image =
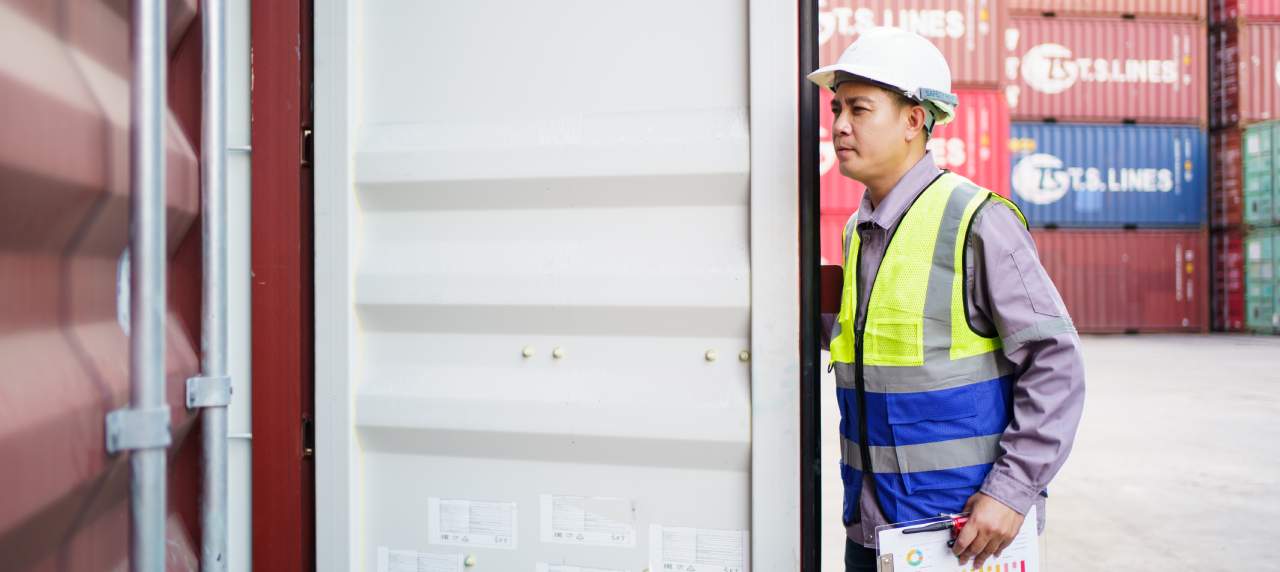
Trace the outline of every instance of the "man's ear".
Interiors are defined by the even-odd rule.
[[[906,139],[909,143],[917,138],[925,136],[927,117],[927,112],[921,105],[913,105],[906,109],[907,114],[907,126]]]

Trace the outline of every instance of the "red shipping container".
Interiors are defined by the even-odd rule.
[[[1209,220],[1212,228],[1237,228],[1243,223],[1243,160],[1241,144],[1242,130],[1233,128],[1210,133],[1210,159],[1211,179]]]
[[[1042,14],[1096,16],[1109,17],[1132,16],[1142,18],[1156,18],[1204,20],[1206,16],[1206,7],[1203,0],[1010,0],[1009,7],[1011,12],[1023,14]]]
[[[1041,261],[1058,289],[1079,331],[1087,333],[1155,332],[1199,332],[1208,330],[1208,235],[1201,230],[1033,230]]]
[[[1222,23],[1239,20],[1280,20],[1280,0],[1210,0],[1210,17],[1214,23]]]
[[[956,120],[951,124],[938,128],[927,146],[939,167],[951,170],[1005,197],[1009,197],[1009,122],[1008,109],[1000,92],[993,90],[956,90],[960,103]],[[865,187],[840,173],[833,148],[831,130],[833,119],[830,107],[832,94],[823,88],[820,92],[821,209],[824,214],[850,214],[858,208]]]
[[[1129,121],[1204,125],[1206,94],[1205,25],[1193,22],[1023,17],[1013,17],[1006,38],[1006,93],[1014,120],[1042,120],[1110,122]]]
[[[852,213],[847,214],[820,214],[820,240],[821,264],[843,266],[842,248],[843,230]]]
[[[129,454],[107,454],[104,419],[109,411],[128,405],[130,364],[127,305],[121,306],[122,255],[129,239],[130,103],[129,14],[106,2],[30,2],[5,11],[4,33],[21,45],[34,73],[1,74],[0,168],[7,176],[0,190],[0,278],[0,358],[5,374],[0,380],[0,534],[1,569],[80,571],[130,569]],[[202,46],[194,1],[169,1],[168,113],[165,124],[168,291],[165,337],[165,378],[171,432],[167,480],[169,495],[165,533],[168,570],[193,570],[198,567],[199,531],[200,437],[196,413],[186,408],[182,383],[199,369],[200,287],[199,162]]]
[[[1245,267],[1242,232],[1237,229],[1219,233],[1214,233],[1211,237],[1211,244],[1213,261],[1212,326],[1215,331],[1240,331],[1244,330],[1245,314]]]
[[[819,59],[821,66],[834,62],[862,31],[883,26],[891,26],[916,32],[934,42],[950,62],[954,85],[976,87],[996,87],[1000,80],[1000,46],[1008,19],[1003,11],[1004,1],[989,0],[819,0]]]
[[[1209,44],[1212,56],[1211,85],[1211,120],[1215,127],[1243,125],[1280,118],[1280,27],[1280,23],[1248,23],[1239,26],[1229,25],[1216,28],[1209,32]]]

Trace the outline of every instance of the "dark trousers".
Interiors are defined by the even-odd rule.
[[[845,572],[876,572],[877,566],[877,555],[876,550],[865,547],[846,538],[845,559]]]

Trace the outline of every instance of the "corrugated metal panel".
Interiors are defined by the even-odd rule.
[[[1000,46],[1007,23],[1003,0],[819,0],[819,59],[822,66],[834,62],[862,31],[882,26],[892,26],[916,32],[934,42],[946,57],[951,67],[954,85],[973,87],[994,87],[1000,82]]]
[[[1202,20],[1206,17],[1207,7],[1203,0],[1009,0],[1009,8],[1011,12],[1037,14],[1052,13],[1058,15],[1098,16],[1105,17],[1132,16],[1140,18],[1160,18]]]
[[[1210,31],[1209,36],[1212,61],[1211,86],[1211,118],[1215,128],[1248,124],[1280,118],[1280,23],[1248,23],[1240,26],[1232,25],[1220,26]]]
[[[1250,231],[1245,237],[1244,241],[1246,282],[1245,288],[1246,327],[1253,331],[1263,333],[1280,333],[1280,229],[1269,228]]]
[[[1236,230],[1212,233],[1211,238],[1213,265],[1212,329],[1216,331],[1239,331],[1243,329],[1245,318],[1245,267],[1242,232]]]
[[[1213,228],[1233,228],[1243,224],[1243,184],[1241,130],[1232,128],[1213,132],[1210,136],[1210,170],[1211,174],[1209,220]]]
[[[1000,91],[959,89],[957,93],[960,103],[958,116],[953,123],[938,128],[928,144],[928,148],[940,168],[952,170],[1005,197],[1009,197],[1009,151],[1007,146],[1009,123],[1008,110]],[[832,117],[830,106],[832,94],[826,90],[820,90],[821,196],[823,214],[848,214],[858,209],[864,189],[863,185],[841,174],[837,165],[831,138]]]
[[[1146,332],[1198,332],[1208,330],[1208,288],[1209,266],[1207,233],[1197,230],[1032,230],[1041,261],[1060,292],[1079,331],[1089,333]]]
[[[117,2],[0,3],[0,111],[5,127],[0,133],[0,170],[6,182],[0,190],[0,277],[0,316],[0,362],[7,366],[0,388],[0,490],[6,491],[0,506],[0,549],[6,569],[104,570],[128,568],[128,456],[105,454],[103,432],[105,415],[128,402],[129,342],[122,328],[121,258],[128,240],[128,173],[129,85],[127,80],[128,20]],[[191,142],[195,132],[177,97],[167,131],[168,241],[171,257],[167,376],[174,441],[170,478],[169,570],[196,570],[191,531],[195,519],[197,448],[188,445],[193,418],[185,408],[182,382],[199,367],[191,333],[198,330],[198,293],[191,294],[189,273],[199,269],[198,241],[189,240],[198,206],[198,166]],[[183,64],[181,42],[169,73],[172,81],[200,83],[199,68]],[[193,15],[175,9],[174,16],[189,23]]]
[[[502,18],[490,18],[491,6],[468,3],[371,2],[360,7],[358,21],[344,17],[347,4],[332,4],[316,16],[324,45],[317,44],[317,121],[333,133],[317,161],[317,351],[318,448],[317,501],[321,570],[375,569],[379,548],[456,553],[476,551],[485,570],[532,570],[537,561],[625,570],[664,569],[663,559],[650,560],[648,552],[663,539],[650,525],[734,531],[754,530],[752,499],[753,460],[763,454],[752,433],[771,413],[752,409],[757,369],[779,350],[753,345],[752,322],[779,304],[795,308],[796,299],[776,300],[753,286],[751,260],[764,227],[794,230],[794,222],[757,226],[756,197],[794,197],[794,189],[753,184],[757,161],[786,173],[793,156],[773,159],[752,152],[767,128],[748,124],[748,97],[690,97],[689,85],[715,85],[717,90],[746,95],[761,60],[748,55],[748,6],[736,0],[666,1],[641,9],[614,3],[504,3]],[[551,536],[550,518],[592,501],[627,530],[622,537],[584,540],[635,548],[573,546]],[[432,517],[433,499],[507,503],[481,506],[497,515],[501,533],[466,540],[429,535],[433,522],[452,528],[454,521]],[[743,538],[733,533],[725,546],[735,569],[786,538]],[[492,85],[496,69],[504,77],[498,89],[440,89],[441,85]],[[527,46],[519,66],[502,66],[512,46]],[[543,509],[542,494],[612,500],[563,500]],[[644,47],[632,50],[582,49],[602,45]],[[403,61],[417,61],[414,73],[403,73]],[[549,25],[574,33],[546,34]]]
[[[1280,122],[1269,122],[1248,127],[1244,132],[1242,145],[1243,183],[1243,218],[1245,223],[1254,226],[1270,226],[1280,222],[1280,203],[1277,199],[1280,189],[1280,156]]]
[[[1216,23],[1222,23],[1241,19],[1248,20],[1280,20],[1280,0],[1209,0],[1211,19]]]
[[[1046,18],[1013,16],[1006,38],[1005,74],[1009,84],[1006,89],[1013,118],[1027,120],[1091,121],[1114,122],[1126,120],[1203,125],[1206,93],[1205,27],[1203,23],[1167,21],[1160,22],[1119,19]]]
[[[1133,225],[1149,227],[1204,225],[1207,194],[1206,134],[1193,127],[1121,125],[1091,125],[1014,123],[1011,130],[1013,200],[1018,204],[1033,226],[1114,227]]]

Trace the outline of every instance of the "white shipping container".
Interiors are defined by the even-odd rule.
[[[797,143],[797,6],[763,0],[644,3],[341,1],[316,2],[316,267],[317,562],[320,571],[393,569],[391,562],[425,562],[477,572],[584,568],[655,572],[686,563],[703,572],[798,571],[800,557]]]

